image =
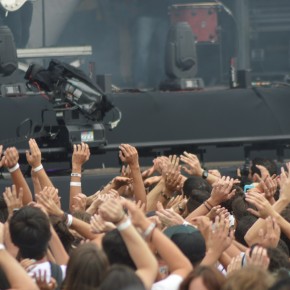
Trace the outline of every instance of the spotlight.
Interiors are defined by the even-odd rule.
[[[1,76],[5,76],[3,77],[9,76],[17,69],[18,65],[17,57],[17,53],[15,44],[12,32],[11,31],[7,26],[0,26],[0,72]]]
[[[172,25],[170,29],[168,34],[166,46],[165,63],[165,71],[168,78],[160,84],[160,90],[166,90],[195,89],[203,87],[203,81],[199,78],[195,78],[197,71],[197,55],[196,51],[195,38],[193,34],[192,30],[188,23],[184,22],[179,22],[179,23]]]

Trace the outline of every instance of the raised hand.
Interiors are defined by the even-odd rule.
[[[51,276],[49,281],[46,271],[47,270],[40,270],[39,268],[38,272],[34,273],[33,279],[34,278],[36,283],[40,290],[54,290],[57,286],[56,280],[52,277]]]
[[[60,200],[60,198],[58,194],[58,189],[52,186],[47,186],[45,187],[44,187],[40,193],[41,194],[46,196],[54,201],[58,207],[61,207]]]
[[[156,168],[156,170],[159,174],[163,174],[164,170],[166,170],[166,168],[170,162],[169,158],[165,156],[161,156],[156,158],[155,158],[153,162],[154,164],[154,168]]]
[[[118,190],[120,187],[132,184],[133,183],[133,179],[131,178],[120,176],[116,176],[118,177],[115,177],[112,181],[111,185],[113,189]]]
[[[103,220],[116,224],[122,221],[126,215],[120,202],[121,201],[119,201],[115,199],[108,199],[108,200],[101,204],[99,208],[99,214]]]
[[[184,164],[185,162],[185,166],[182,167],[183,170],[190,175],[198,176],[202,176],[203,170],[201,166],[200,162],[197,156],[193,154],[189,153],[185,151],[180,157],[180,159]]]
[[[15,185],[12,185],[12,191],[10,187],[6,187],[4,193],[3,191],[3,196],[8,209],[8,213],[10,218],[13,214],[13,210],[18,209],[20,209],[23,205],[22,198],[23,200],[23,190],[21,187],[19,190],[19,194],[17,194],[16,187]]]
[[[242,267],[242,263],[243,257],[241,255],[237,255],[237,256],[232,258],[230,263],[227,268],[227,275],[241,269]]]
[[[3,151],[3,145],[0,145],[0,168],[4,166],[5,162],[5,156],[2,155]]]
[[[276,248],[279,242],[280,238],[281,231],[280,227],[277,223],[275,219],[276,218],[268,217],[266,219],[266,228],[265,230],[261,228],[258,233],[260,241],[259,240],[259,245],[260,245],[266,248],[270,247],[275,248]]]
[[[209,169],[208,172],[209,173],[219,178],[222,178],[222,176],[219,170],[215,169]]]
[[[206,216],[212,221],[214,221],[217,215],[218,216],[224,215],[226,218],[229,217],[229,213],[227,209],[223,207],[222,207],[219,205],[212,207],[211,209],[207,215]]]
[[[247,265],[251,265],[259,267],[263,269],[267,270],[270,262],[270,260],[267,254],[267,250],[264,248],[259,246],[255,246],[251,252],[251,254],[250,255],[250,250],[247,250],[246,253],[246,257]]]
[[[288,201],[289,204],[290,200],[290,173],[289,175],[290,169],[290,162],[288,162],[287,164],[286,162],[287,172],[286,172],[282,166],[281,171],[279,182],[280,188],[280,199],[284,199]]]
[[[215,220],[215,222],[209,232],[209,238],[208,236],[207,246],[209,250],[210,248],[212,252],[218,254],[219,256],[231,245],[233,238],[233,231],[229,232],[230,226],[229,219],[227,219],[223,216],[219,217],[218,215]]]
[[[26,153],[26,157],[27,161],[32,168],[35,168],[41,165],[41,152],[35,139],[30,139],[28,143],[29,145],[30,151],[27,150]]]
[[[135,201],[136,206],[140,209],[145,213],[146,213],[146,204],[144,203],[140,200],[136,202]]]
[[[121,160],[123,163],[127,163],[130,167],[133,166],[139,166],[139,161],[138,152],[135,147],[132,146],[128,144],[121,144],[119,147],[120,151],[119,152],[119,156]]]
[[[212,223],[208,217],[204,216],[198,216],[200,217],[193,218],[191,222],[192,222],[192,224],[196,226],[199,230],[204,238],[206,243],[208,243],[209,239],[210,231],[211,231]]]
[[[142,176],[144,180],[145,179],[151,176],[152,176],[153,173],[157,171],[158,173],[162,174],[162,171],[159,165],[160,161],[163,157],[158,157],[153,160],[153,166],[152,166],[146,170],[142,172]],[[164,157],[165,158],[167,159],[167,157]]]
[[[276,193],[278,185],[277,179],[269,176],[266,176],[264,179],[259,177],[258,176],[259,183],[256,188],[252,189],[254,191],[258,191],[264,194],[267,200],[271,201],[272,203],[275,202],[274,198],[274,194]],[[250,189],[249,191],[251,191]]]
[[[46,187],[38,194],[36,194],[36,198],[37,202],[38,203],[43,206],[49,215],[53,215],[57,216],[62,217],[64,213],[53,199],[50,193],[51,191],[52,193],[52,189]]]
[[[82,142],[81,144],[73,145],[72,165],[73,172],[75,172],[81,170],[82,167],[84,163],[85,163],[89,160],[90,156],[90,150],[88,144]]]
[[[156,206],[158,207],[158,211],[156,211],[156,215],[160,218],[159,219],[164,226],[168,226],[168,227],[176,225],[181,225],[184,223],[184,219],[177,213],[172,209],[166,209],[160,207],[160,206]]]
[[[234,196],[236,190],[232,188],[234,184],[234,179],[227,177],[224,176],[216,182],[214,183],[212,187],[211,198],[214,202],[213,206],[216,205],[217,205],[224,201],[228,200]]]
[[[180,172],[180,168],[181,168],[178,164],[179,160],[178,162],[172,162],[167,165],[166,170],[163,171],[163,179],[164,177],[166,191],[170,194],[174,193],[176,191],[180,191],[182,187],[183,178]]]
[[[144,181],[144,185],[145,187],[149,187],[153,185],[154,184],[156,184],[161,180],[162,176],[153,176],[146,178]]]
[[[255,166],[260,170],[261,174],[261,178],[264,180],[268,177],[270,177],[270,174],[266,167],[261,165],[256,164]]]
[[[81,193],[78,194],[74,197],[73,198],[72,208],[74,212],[78,211],[81,212],[87,211],[86,210],[86,202],[87,196],[85,194]]]
[[[247,191],[246,200],[246,201],[252,204],[256,207],[257,210],[250,208],[247,209],[250,213],[258,217],[264,218],[274,215],[275,211],[272,207],[268,200],[260,193],[252,191],[248,192]]]
[[[123,165],[121,171],[121,176],[124,177],[130,178],[132,177],[131,174],[131,170],[128,164],[127,166]]]
[[[139,208],[134,202],[124,199],[125,200],[121,200],[121,204],[122,204],[124,208],[128,209],[129,215],[134,226],[138,227],[142,227],[142,225],[147,224],[145,223],[149,221],[148,220],[145,215],[142,209]]]
[[[112,222],[104,221],[101,217],[100,215],[94,214],[91,218],[90,222],[92,234],[93,233],[97,234],[107,232],[112,230],[116,228],[116,227]]]
[[[9,147],[5,150],[4,155],[2,162],[7,168],[11,168],[15,166],[18,163],[19,159],[19,155],[18,150],[14,147]]]

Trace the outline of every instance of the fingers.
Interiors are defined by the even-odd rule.
[[[227,272],[228,274],[240,269],[241,269],[242,265],[242,261],[243,257],[240,255],[235,256],[237,257],[232,258],[231,262],[230,263],[227,268]]]
[[[251,253],[251,257],[248,252],[247,254],[247,258],[248,264],[249,264],[261,267],[265,269],[267,269],[270,261],[265,248],[257,246],[255,246]]]
[[[90,221],[91,229],[92,232],[97,234],[98,233],[102,233],[106,228],[105,222],[101,217],[101,216],[95,214],[95,215],[92,216]]]

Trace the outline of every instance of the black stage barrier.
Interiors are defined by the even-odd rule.
[[[283,151],[290,146],[290,88],[286,87],[274,88],[211,90],[188,92],[155,92],[133,93],[127,92],[110,95],[112,102],[122,111],[122,119],[118,127],[112,131],[106,131],[108,143],[101,155],[94,156],[87,168],[101,168],[103,164],[118,164],[118,154],[117,150],[120,143],[128,143],[136,145],[143,156],[166,152],[187,150],[192,152],[203,153],[202,148],[208,146],[218,147],[218,153],[215,152],[213,159],[218,156],[218,160],[228,160],[228,154],[232,160],[240,160],[244,159],[244,152],[232,151],[231,146],[242,146],[248,153],[253,149],[275,149],[283,158]],[[51,104],[40,95],[27,96],[0,98],[0,140],[17,137],[17,127],[26,119],[30,119],[33,125],[41,124],[41,112],[45,109],[51,109]],[[110,180],[111,176],[91,176],[86,178],[83,191],[89,194],[96,188]],[[62,187],[64,192],[63,199],[67,199],[69,177],[54,177],[57,186]],[[45,123],[56,124],[55,112],[45,112]],[[28,147],[26,143],[17,143],[16,147],[23,151]],[[19,131],[19,135],[23,136],[29,123],[28,121]],[[216,161],[207,156],[207,161]],[[220,151],[219,147],[226,147],[224,151]],[[1,180],[0,184],[10,182]]]
[[[138,145],[146,151],[150,148],[166,147],[168,145],[177,147],[182,144],[186,147],[202,145],[215,145],[219,146],[230,145],[236,145],[257,141],[266,143],[270,140],[276,140],[276,136],[281,140],[287,140],[290,133],[290,117],[289,113],[290,103],[290,88],[286,87],[272,88],[221,90],[210,90],[191,92],[165,92],[125,93],[114,94],[110,96],[113,102],[122,112],[122,119],[118,127],[112,131],[107,130],[106,134],[108,145],[105,150],[116,150],[120,143],[129,143]],[[16,137],[17,127],[26,119],[30,119],[34,125],[41,124],[41,114],[42,110],[51,108],[51,104],[40,95],[36,96],[31,96],[0,98],[1,113],[0,118],[0,140]],[[56,124],[55,112],[45,112],[46,124]],[[24,136],[27,123],[22,127],[19,134]],[[18,144],[19,148],[27,148],[26,144]]]
[[[178,143],[184,141],[188,143],[206,143],[212,145],[216,143],[231,142],[236,138],[249,140],[266,136],[271,139],[280,136],[290,135],[290,116],[289,112],[290,104],[290,88],[283,87],[279,88],[240,89],[230,90],[214,90],[191,92],[157,92],[135,93],[120,93],[109,96],[113,102],[122,111],[122,119],[118,127],[112,131],[107,131],[106,135],[108,142],[108,150],[115,149],[119,143],[135,143],[139,144],[152,142],[155,147],[159,142],[163,146],[168,142]],[[51,108],[51,104],[40,95],[18,97],[0,98],[0,140],[16,137],[17,127],[26,119],[30,119],[34,125],[41,124],[41,114],[42,110]],[[44,116],[47,125],[56,124],[55,113],[47,111]],[[20,130],[19,134],[24,135],[27,124]],[[24,148],[22,143],[19,148]]]

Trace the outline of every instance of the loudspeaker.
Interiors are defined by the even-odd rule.
[[[250,88],[252,86],[251,81],[251,71],[249,70],[238,70],[237,73],[237,80],[238,88]]]

